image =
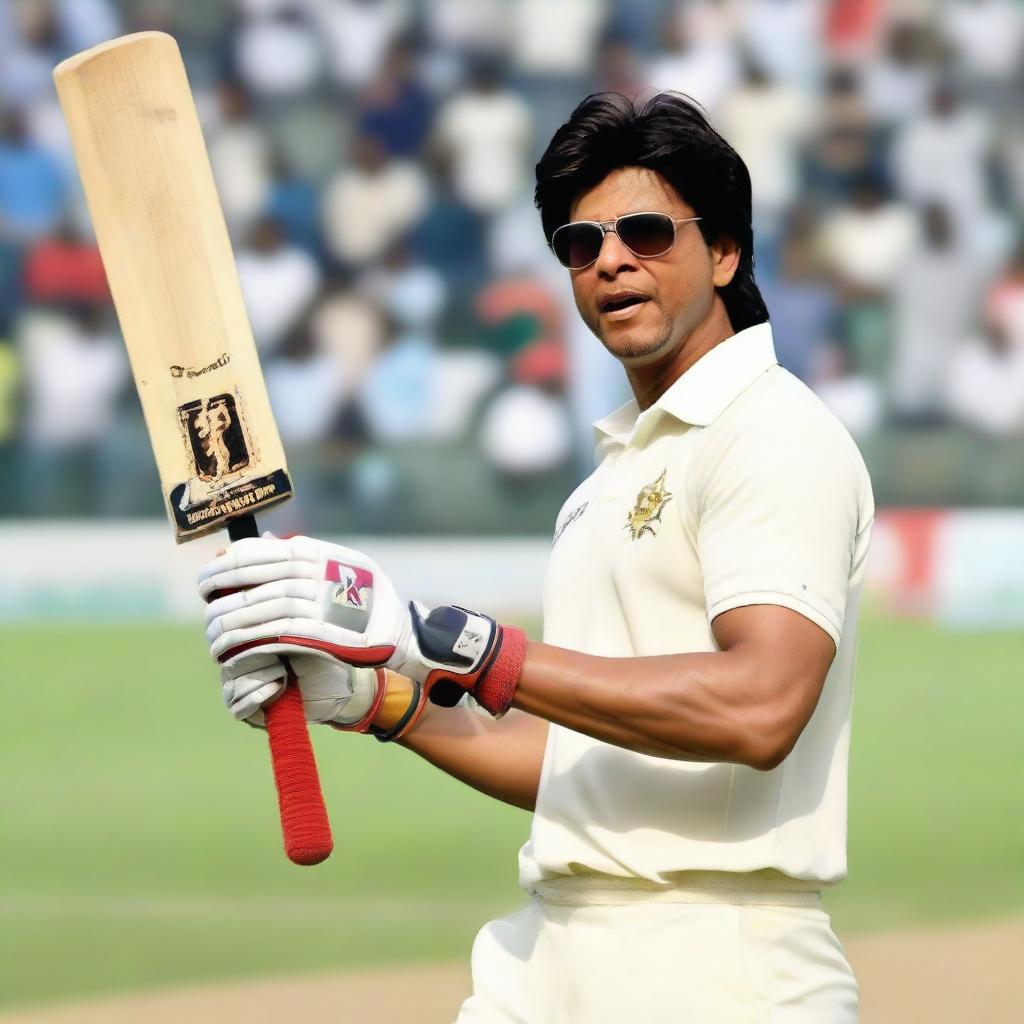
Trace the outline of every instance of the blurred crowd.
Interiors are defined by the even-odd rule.
[[[933,500],[965,501],[943,478],[959,472],[953,451],[1003,458],[984,480],[1024,479],[1024,334],[1024,121],[1022,53],[1024,6],[1010,0],[47,0],[0,0],[0,511],[9,515],[122,514],[154,508],[141,478],[153,472],[128,369],[51,78],[52,66],[69,54],[128,31],[160,28],[178,38],[190,73],[272,402],[305,499],[295,510],[300,526],[349,522],[371,529],[547,527],[567,488],[590,464],[589,424],[625,399],[624,377],[574,314],[567,276],[548,251],[531,200],[534,162],[576,103],[592,91],[680,90],[697,99],[745,160],[753,178],[756,275],[769,309],[780,361],[814,388],[876,460],[892,451],[925,452],[925,466],[878,472],[879,500],[915,500],[899,489],[911,478]],[[1007,493],[980,481],[979,502]]]

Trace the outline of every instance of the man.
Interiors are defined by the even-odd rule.
[[[846,1024],[856,1019],[857,987],[817,892],[844,877],[849,716],[858,603],[873,515],[870,483],[854,443],[815,395],[776,363],[767,314],[752,276],[750,179],[741,160],[687,100],[662,93],[639,108],[621,96],[603,93],[585,100],[555,135],[537,169],[536,200],[546,235],[570,274],[581,318],[624,367],[636,399],[598,424],[598,468],[567,501],[557,521],[544,598],[544,643],[527,643],[520,632],[463,609],[404,605],[380,568],[362,553],[307,538],[240,541],[202,572],[201,593],[251,587],[210,603],[208,637],[223,668],[225,698],[236,716],[253,720],[280,688],[282,654],[300,678],[310,719],[399,741],[447,772],[494,797],[534,811],[532,835],[520,855],[521,883],[533,897],[525,909],[482,929],[473,951],[474,988],[458,1024],[765,1021]]]

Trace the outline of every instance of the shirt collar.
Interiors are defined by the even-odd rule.
[[[778,361],[775,353],[770,324],[766,321],[743,330],[721,342],[704,355],[677,379],[650,408],[641,413],[634,399],[594,424],[596,441],[612,439],[624,445],[637,438],[638,428],[644,423],[652,423],[666,413],[688,424],[705,426],[714,421],[729,404],[759,376]]]

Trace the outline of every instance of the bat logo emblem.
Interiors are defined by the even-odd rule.
[[[189,445],[190,460],[195,467],[197,478],[208,483],[214,483],[249,466],[251,459],[234,396],[226,393],[184,404],[177,411]]]
[[[626,527],[630,531],[633,540],[639,540],[646,532],[656,536],[656,525],[660,523],[665,505],[674,497],[665,487],[666,468],[654,482],[643,487],[638,494],[634,507],[627,515]]]

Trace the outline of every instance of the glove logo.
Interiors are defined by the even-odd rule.
[[[329,559],[326,564],[325,579],[338,585],[328,589],[329,599],[326,617],[330,623],[358,632],[364,632],[369,621],[373,589],[373,574],[365,568],[350,565]]]

